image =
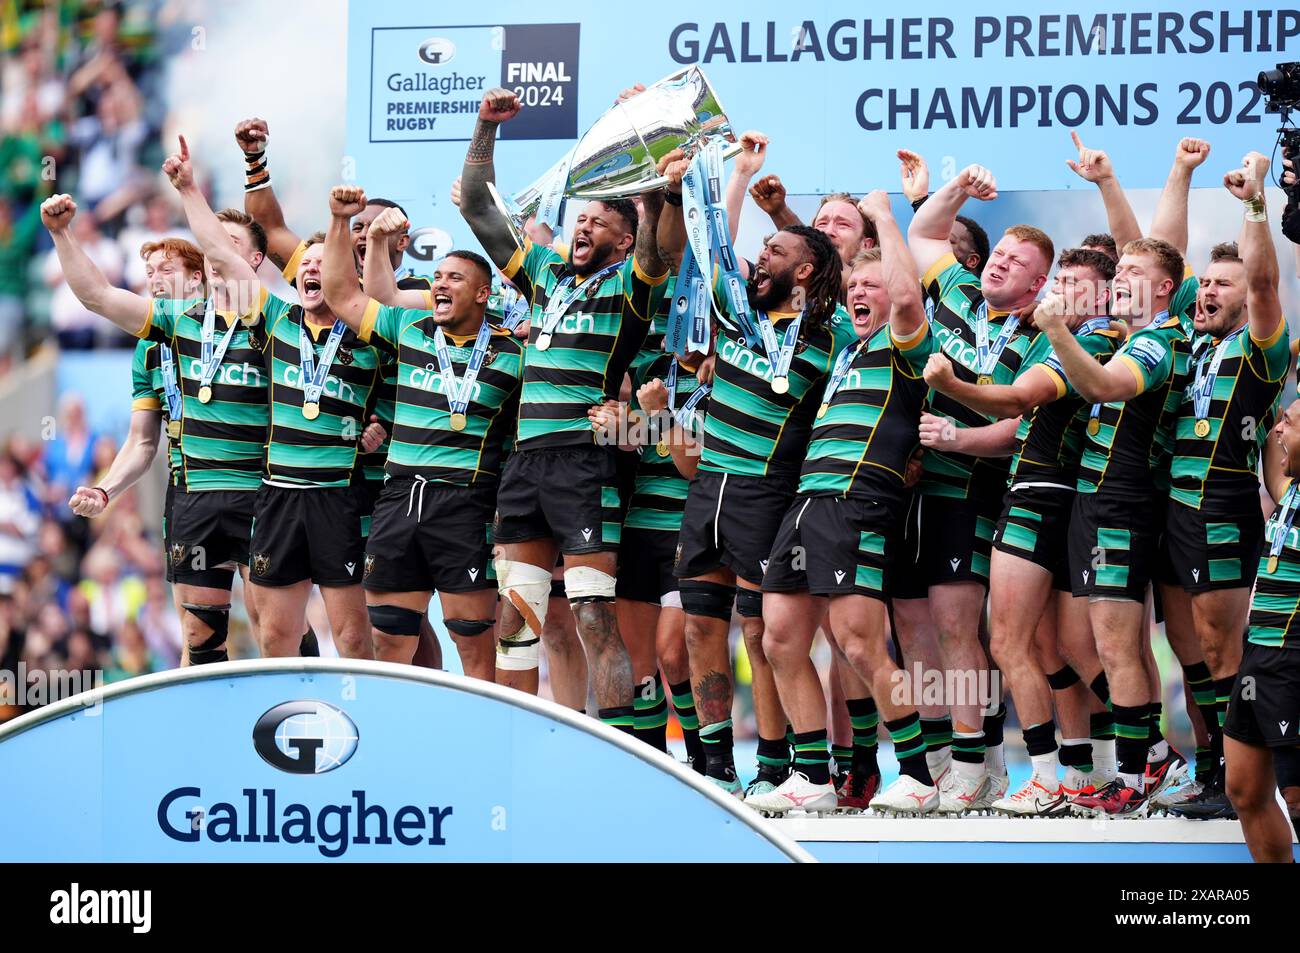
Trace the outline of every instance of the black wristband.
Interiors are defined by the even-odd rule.
[[[679,207],[683,207],[683,198],[681,193],[675,193],[670,190],[666,189],[664,191],[664,200],[667,204]]]
[[[911,202],[912,211],[916,211],[928,200],[928,194],[922,196]]]

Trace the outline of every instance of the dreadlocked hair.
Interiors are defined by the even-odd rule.
[[[842,285],[842,262],[834,246],[824,233],[812,227],[800,224],[786,226],[780,230],[800,237],[808,251],[814,269],[805,286],[805,320],[811,329],[818,330],[824,327],[837,308]]]

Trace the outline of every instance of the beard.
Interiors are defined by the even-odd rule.
[[[747,281],[747,293],[751,307],[757,310],[768,311],[785,302],[789,297],[794,288],[794,280],[789,271],[779,274],[767,272],[769,283],[766,292],[760,294],[756,289],[757,284],[753,271]]]
[[[1221,307],[1213,317],[1205,316],[1202,311],[1204,328],[1206,332],[1216,339],[1222,339],[1240,324],[1246,309],[1244,304],[1232,309]]]
[[[614,246],[610,244],[600,245],[593,243],[589,248],[589,252],[586,262],[580,265],[572,262],[572,255],[570,255],[573,272],[579,277],[584,278],[594,273],[609,262],[614,252]]]

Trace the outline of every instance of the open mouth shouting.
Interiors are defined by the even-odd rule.
[[[436,292],[433,296],[433,311],[435,315],[441,318],[446,318],[450,316],[452,309],[452,300],[451,296],[444,292]]]

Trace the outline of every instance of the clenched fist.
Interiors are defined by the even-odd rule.
[[[235,137],[238,145],[245,154],[252,155],[258,154],[265,150],[269,137],[269,129],[266,121],[260,118],[251,118],[239,122],[235,128]]]
[[[42,223],[46,229],[52,232],[64,231],[71,222],[76,213],[77,207],[75,202],[68,194],[57,194],[48,198],[42,203],[40,211]]]
[[[409,227],[409,222],[399,209],[395,207],[386,207],[372,222],[368,230],[368,236],[372,238],[383,238],[403,234]]]
[[[942,353],[931,353],[923,372],[925,382],[932,388],[942,393],[946,393],[948,387],[957,379],[950,360]]]
[[[749,193],[755,202],[766,214],[773,215],[786,206],[786,190],[780,179],[775,175],[769,175],[760,179],[751,186]]]
[[[488,91],[484,96],[480,106],[479,118],[487,122],[500,123],[510,120],[520,112],[521,104],[515,93],[504,88],[497,87]]]
[[[969,196],[981,201],[988,201],[997,198],[997,188],[996,181],[991,171],[979,165],[970,165],[962,170],[956,177],[957,186]]]
[[[365,209],[367,202],[365,191],[361,187],[355,186],[339,185],[331,189],[329,202],[331,215],[337,218],[350,218],[360,213]]]

